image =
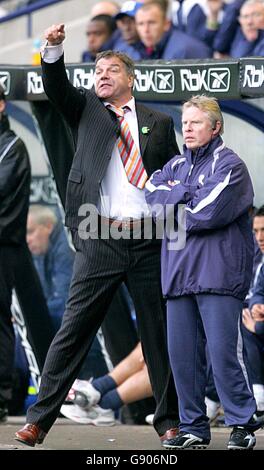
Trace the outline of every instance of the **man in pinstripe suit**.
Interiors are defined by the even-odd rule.
[[[160,285],[160,239],[143,237],[143,220],[151,221],[143,190],[130,183],[121,160],[117,142],[120,135],[120,129],[117,117],[107,106],[126,107],[125,117],[134,141],[140,151],[147,177],[178,152],[172,119],[168,116],[135,103],[132,93],[134,77],[134,65],[130,58],[123,54],[109,51],[102,53],[97,57],[95,69],[95,92],[75,88],[69,83],[63,61],[64,24],[51,26],[46,32],[47,44],[42,52],[44,85],[47,95],[66,120],[72,131],[77,146],[68,181],[66,204],[66,224],[71,230],[76,250],[74,270],[68,301],[61,328],[57,334],[49,350],[43,372],[38,401],[28,412],[28,424],[16,434],[16,439],[31,446],[41,443],[54,422],[67,393],[77,374],[118,286],[125,280],[133,299],[137,313],[140,336],[157,406],[154,421],[154,426],[162,441],[164,436],[173,435],[177,432],[178,416],[178,405],[167,354],[165,316]],[[85,218],[87,204],[99,210],[99,222],[111,229],[110,239],[100,237],[100,231],[93,237],[87,235]],[[135,228],[141,226],[136,238],[127,237]],[[121,229],[124,236],[118,239],[114,235]]]

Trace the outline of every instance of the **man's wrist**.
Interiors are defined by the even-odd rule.
[[[53,63],[57,61],[63,54],[63,45],[62,43],[55,45],[48,45],[48,41],[46,41],[46,42],[41,48],[41,54],[43,61],[49,63]]]

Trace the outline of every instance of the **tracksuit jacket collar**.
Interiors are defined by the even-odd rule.
[[[190,165],[193,164],[199,160],[204,157],[207,159],[208,155],[212,155],[216,148],[217,148],[222,145],[223,141],[221,137],[219,135],[207,143],[206,145],[199,147],[193,154],[192,150],[187,148],[185,144],[183,146],[183,153]]]

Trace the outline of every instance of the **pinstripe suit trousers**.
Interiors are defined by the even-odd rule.
[[[160,436],[168,429],[176,426],[178,422],[178,405],[167,353],[165,307],[162,298],[160,280],[160,241],[145,239],[93,239],[81,240],[76,230],[73,234],[76,253],[73,276],[67,305],[62,324],[52,343],[48,353],[43,371],[38,401],[28,411],[28,422],[37,424],[47,433],[58,415],[61,406],[73,382],[77,375],[94,337],[103,320],[117,287],[124,281],[128,288],[135,305],[140,336],[157,406],[153,425]]]

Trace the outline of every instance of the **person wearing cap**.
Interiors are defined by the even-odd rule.
[[[26,242],[26,227],[30,193],[31,171],[28,153],[24,143],[10,128],[9,121],[6,112],[5,92],[0,84],[0,198],[1,202],[0,207],[0,359],[0,423],[6,421],[8,414],[8,404],[12,396],[12,375],[14,364],[15,338],[12,320],[11,306],[12,290],[15,284],[17,267],[24,250],[28,250]]]
[[[142,2],[128,1],[123,4],[119,13],[115,17],[116,22],[118,29],[121,33],[121,36],[119,40],[115,45],[114,49],[123,52],[127,53],[130,57],[136,59],[140,59],[140,56],[137,50],[140,46],[140,41],[137,30],[135,20],[135,15],[137,11],[143,4]]]

